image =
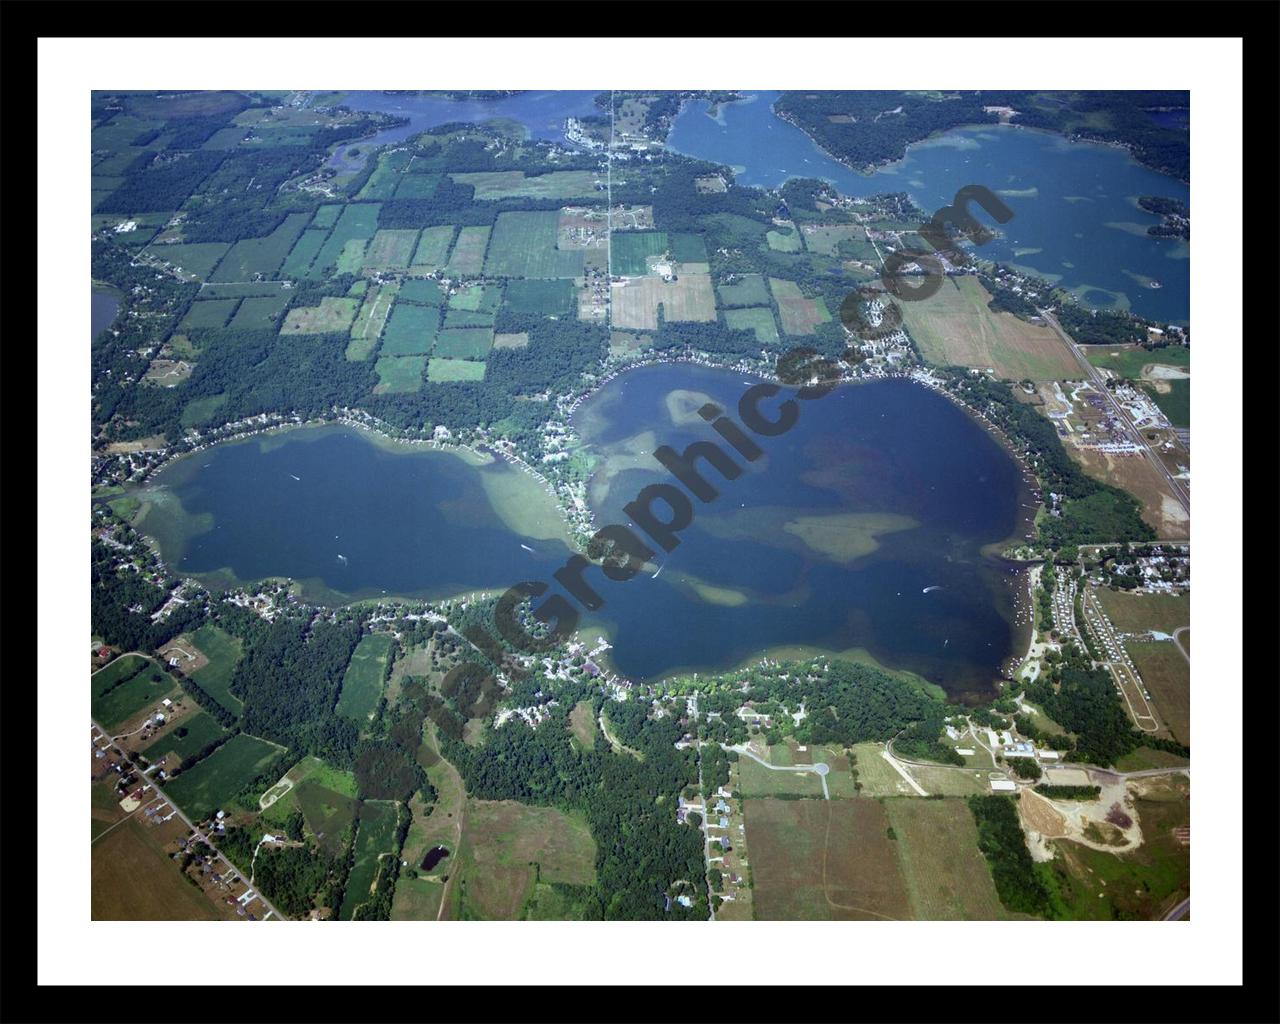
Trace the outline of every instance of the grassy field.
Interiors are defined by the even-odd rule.
[[[320,206],[316,211],[312,221],[312,227],[330,229],[336,224],[343,209],[343,205],[334,203]]]
[[[210,662],[192,674],[192,678],[196,684],[225,709],[237,715],[243,710],[243,703],[239,698],[230,693],[229,686],[237,663],[242,655],[242,642],[218,627],[207,623],[190,636],[192,643]]]
[[[288,292],[274,295],[244,298],[229,325],[230,329],[270,329],[275,327],[290,297]]]
[[[1102,587],[1093,590],[1106,613],[1119,632],[1140,632],[1150,629],[1172,635],[1179,628],[1190,625],[1190,597],[1165,594],[1135,594]]]
[[[501,304],[503,289],[501,284],[490,284],[488,285],[471,285],[460,289],[448,299],[448,305],[451,310],[478,312],[492,314]],[[556,282],[544,282],[552,285]]]
[[[444,303],[444,296],[439,285],[434,280],[418,279],[410,279],[402,282],[398,294],[400,301],[414,304],[438,307]]]
[[[182,808],[189,817],[199,820],[219,809],[259,774],[285,748],[242,732],[233,737],[206,758],[177,776],[165,788],[165,794]]]
[[[807,299],[794,282],[769,277],[769,284],[778,307],[783,333],[789,335],[811,335],[818,324],[829,322],[832,318],[821,299]]]
[[[492,313],[451,308],[445,310],[444,329],[451,329],[487,328],[492,332],[494,317]]]
[[[1048,326],[1028,324],[1009,313],[997,313],[986,307],[991,297],[975,276],[948,277],[936,293],[923,301],[899,303],[908,332],[917,343],[925,360],[936,365],[957,365],[978,368],[993,368],[998,376],[1009,379],[1054,380],[1078,378],[1081,372],[1078,364],[1066,346]]]
[[[385,356],[424,355],[430,351],[435,340],[440,320],[439,310],[434,307],[398,302],[392,310],[382,334],[382,345],[379,354]]]
[[[92,677],[91,715],[106,729],[112,730],[131,720],[146,709],[158,706],[161,700],[172,695],[178,688],[176,682],[154,661],[137,655],[116,660]]]
[[[517,170],[450,174],[456,183],[473,186],[475,200],[494,200],[516,197],[551,199],[593,197],[596,193],[595,184],[598,174],[590,170],[554,171],[535,176],[526,176],[524,172]]]
[[[513,211],[499,214],[493,231],[484,265],[485,274],[502,277],[545,278],[575,278],[583,276],[584,256],[581,251],[565,252],[556,249],[558,211]]]
[[[1145,366],[1154,365],[1188,369],[1190,365],[1190,348],[1185,346],[1166,346],[1152,351],[1138,345],[1109,346],[1105,345],[1089,345],[1081,347],[1089,362],[1094,366],[1111,370],[1123,377],[1132,380],[1140,380]]]
[[[1190,665],[1172,641],[1128,642],[1125,646],[1146,687],[1152,695],[1157,714],[1176,739],[1185,744],[1190,745]]]
[[[91,851],[91,919],[97,921],[130,920],[134,921],[219,920],[228,916],[196,886],[185,879],[163,848],[161,837],[168,835],[164,828],[144,824],[135,818],[118,827],[93,844]]]
[[[493,327],[472,327],[459,329],[447,329],[440,332],[432,352],[433,357],[452,359],[469,359],[482,360],[492,347],[494,336]]]
[[[286,258],[280,270],[282,277],[297,279],[305,276],[329,235],[329,229],[311,227],[302,233]],[[321,207],[321,211],[331,207]],[[337,210],[338,206],[331,208]]]
[[[510,801],[468,801],[466,839],[460,860],[453,868],[458,874],[461,919],[517,920],[527,899],[532,895],[534,882],[591,885],[595,879],[595,845],[584,818],[548,807],[533,807]]]
[[[237,298],[220,298],[194,302],[178,326],[178,330],[183,331],[197,329],[219,328],[224,327],[239,305],[241,300]]]
[[[677,281],[667,282],[657,277],[635,278],[612,285],[613,321],[615,326],[622,329],[656,330],[658,324],[658,306],[662,305],[663,317],[667,322],[709,322],[715,319],[714,295],[708,275],[681,275]]]
[[[800,228],[805,246],[809,251],[822,255],[832,256],[836,254],[837,246],[842,242],[850,240],[861,241],[866,239],[865,229],[861,225],[853,224],[805,224]]]
[[[718,288],[720,303],[723,307],[743,307],[769,305],[770,295],[763,276],[755,274],[747,274],[739,277],[730,284],[721,284]]]
[[[315,334],[348,332],[361,303],[356,298],[324,296],[317,307],[295,307],[290,309],[280,330],[280,334]]]
[[[789,225],[777,227],[766,232],[766,240],[769,248],[775,251],[787,253],[792,253],[801,251],[803,247],[802,237],[793,224]]]
[[[364,361],[371,355],[381,337],[382,331],[389,318],[400,287],[398,282],[392,281],[383,285],[377,285],[366,289],[362,305],[350,329],[350,338],[345,353],[345,358],[350,361]]]
[[[386,677],[388,660],[394,641],[390,634],[373,634],[362,638],[353,654],[345,674],[336,708],[336,712],[364,726],[372,718],[382,694],[383,683]]]
[[[189,401],[184,408],[179,421],[185,427],[200,426],[210,421],[227,398],[225,392],[215,395],[207,396]]]
[[[1156,382],[1146,382],[1142,385],[1169,420],[1172,425],[1179,427],[1190,427],[1190,379],[1173,379]]]
[[[408,269],[415,253],[418,236],[418,229],[383,229],[376,232],[365,254],[362,269],[367,273],[373,271],[404,271]]]
[[[880,801],[861,798],[840,800],[745,800],[745,817],[754,886],[752,893],[757,920],[905,920],[911,915],[906,885],[900,871],[895,843],[888,836],[889,821]]]
[[[342,851],[343,833],[355,820],[356,806],[354,777],[349,773],[338,773],[330,768],[324,773],[313,773],[298,784],[291,793],[297,808],[303,813],[306,826],[317,838],[318,843],[328,856],[335,856]],[[340,776],[340,782],[349,783],[349,793],[325,784],[334,780],[325,777],[330,773]]]
[[[867,742],[854,745],[852,749],[858,780],[862,786],[861,795],[869,797],[898,796],[913,796],[917,793],[882,756],[883,744],[876,742]]]
[[[290,213],[268,236],[238,240],[218,265],[211,281],[248,281],[258,274],[264,277],[274,277],[306,227],[309,217],[308,213]]]
[[[410,152],[402,149],[397,151],[381,153],[374,171],[361,189],[356,198],[363,200],[372,199],[391,199],[395,193],[401,177],[413,158]]]
[[[394,196],[399,199],[410,198],[426,198],[434,194],[444,176],[433,173],[406,173],[400,177],[395,189]]]
[[[428,364],[428,381],[435,382],[472,381],[483,380],[486,363],[469,360],[433,357]]]
[[[485,259],[491,228],[487,226],[468,226],[460,229],[445,271],[450,277],[478,276],[485,267]]]
[[[178,243],[149,246],[145,251],[148,255],[166,262],[177,269],[187,279],[203,280],[207,279],[218,263],[231,247],[229,243],[221,242],[207,243]]]
[[[226,735],[226,730],[222,728],[212,716],[202,710],[181,720],[177,726],[148,746],[141,752],[151,761],[162,760],[166,754],[172,753],[182,759],[197,754],[208,745]],[[178,736],[177,731],[183,731],[184,735]]]
[[[744,798],[769,797],[781,794],[792,794],[821,798],[823,793],[821,782],[815,773],[778,771],[764,766],[746,756],[741,756],[739,761],[740,771],[740,787]]]
[[[505,307],[513,312],[543,315],[566,315],[574,311],[576,303],[573,285],[567,280],[518,280],[508,283],[504,301]]]
[[[412,393],[421,388],[423,370],[426,365],[426,357],[421,355],[409,356],[380,356],[374,366],[379,378],[379,384],[375,386],[374,393]]]
[[[582,700],[574,707],[570,715],[570,727],[573,736],[580,745],[588,750],[593,747],[597,732],[597,727],[592,704],[588,701]]]
[[[613,273],[618,276],[631,277],[645,276],[650,272],[648,260],[666,252],[670,246],[667,232],[657,231],[626,231],[614,233],[610,241]]]
[[[996,893],[988,866],[977,845],[977,831],[972,815],[964,801],[959,799],[929,800],[887,799],[883,805],[892,828],[913,916],[921,920],[1003,920],[1009,918]]]
[[[413,921],[436,920],[445,886],[443,883],[422,878],[410,878],[403,875],[397,879],[391,915],[391,921]]]
[[[380,203],[352,203],[344,206],[329,236],[318,252],[306,275],[310,279],[322,279],[332,276],[336,269],[342,269],[343,257],[349,242],[358,242],[362,252],[364,244],[376,234]]]
[[[1051,866],[1059,896],[1067,908],[1067,918],[1079,920],[1107,919],[1138,920],[1158,920],[1190,893],[1190,847],[1182,845],[1172,831],[1177,826],[1189,826],[1189,805],[1181,782],[1152,798],[1136,798],[1135,805],[1145,841],[1135,850],[1117,855],[1089,848],[1065,839],[1055,842],[1059,854]]]
[[[770,344],[777,341],[779,336],[771,308],[766,307],[730,309],[724,311],[725,320],[729,327],[736,330],[753,330],[761,344]]]
[[[359,825],[356,836],[354,858],[338,916],[342,920],[351,920],[358,905],[369,898],[378,874],[382,854],[395,854],[395,835],[398,804],[394,801],[368,800],[361,805]]]
[[[447,264],[449,250],[454,239],[455,227],[448,225],[423,228],[410,265],[412,272],[431,274]]]

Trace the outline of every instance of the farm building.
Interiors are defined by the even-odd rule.
[[[1007,780],[990,780],[990,787],[993,792],[1011,792],[1016,790],[1016,785],[1013,781]]]

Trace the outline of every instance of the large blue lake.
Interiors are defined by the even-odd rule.
[[[794,177],[823,178],[849,197],[905,190],[928,212],[949,204],[957,189],[969,184],[982,184],[1001,195],[1015,215],[1002,229],[1004,236],[983,246],[980,255],[1025,268],[1069,290],[1087,304],[1100,308],[1124,308],[1163,321],[1186,322],[1189,315],[1189,246],[1183,241],[1148,237],[1145,229],[1160,220],[1137,207],[1137,195],[1161,195],[1189,201],[1189,186],[1140,165],[1120,148],[1066,140],[1062,136],[1010,126],[986,126],[958,129],[909,147],[906,158],[868,175],[856,172],[823,153],[802,131],[773,114],[772,104],[781,93],[761,91],[747,101],[720,105],[714,118],[706,101],[689,102],[674,123],[668,142],[675,151],[733,166],[740,184],[772,188]],[[1166,117],[1185,122],[1186,111],[1173,111]]]
[[[729,668],[771,649],[843,651],[916,672],[957,695],[985,693],[1016,644],[1015,595],[1022,577],[990,551],[1024,529],[1027,512],[1022,473],[1005,451],[963,411],[933,392],[904,381],[879,381],[841,388],[820,400],[803,403],[799,423],[783,437],[760,440],[765,454],[730,483],[707,471],[721,497],[696,507],[696,517],[670,555],[658,549],[650,570],[622,584],[593,569],[586,576],[605,603],[581,622],[611,636],[615,667],[632,678],[655,678],[675,670]],[[218,584],[281,575],[304,581],[310,596],[331,601],[388,594],[438,597],[540,579],[559,589],[552,575],[570,553],[564,542],[523,536],[500,514],[484,475],[511,473],[502,463],[477,469],[448,454],[389,449],[353,429],[325,426],[216,446],[164,469],[146,494],[153,506],[140,527],[158,539],[164,556],[181,572],[211,575]],[[732,411],[748,383],[741,375],[685,365],[661,365],[625,373],[583,404],[577,423],[598,462],[590,491],[601,524],[630,522],[622,508],[645,484],[672,479],[651,455],[662,442],[677,448],[717,436],[692,411],[709,399]]]

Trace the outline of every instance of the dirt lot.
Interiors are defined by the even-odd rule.
[[[843,800],[748,800],[745,804],[747,835],[751,850],[756,920],[904,920],[912,914],[893,839],[888,838],[889,822],[881,802],[860,798]]]
[[[709,275],[701,274],[680,275],[677,281],[667,282],[655,277],[637,278],[612,286],[613,322],[615,327],[626,329],[656,330],[658,326],[658,306],[662,304],[664,320],[671,322],[709,322],[716,319],[715,300]]]

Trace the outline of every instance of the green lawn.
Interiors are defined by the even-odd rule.
[[[159,760],[169,753],[175,754],[182,759],[197,754],[207,746],[226,735],[226,730],[222,728],[212,716],[203,711],[199,711],[183,720],[181,724],[143,750],[143,754],[150,760]]]
[[[352,656],[345,675],[336,708],[338,713],[363,725],[367,724],[377,707],[386,675],[388,660],[393,644],[393,638],[387,634],[373,634],[362,639]]]

